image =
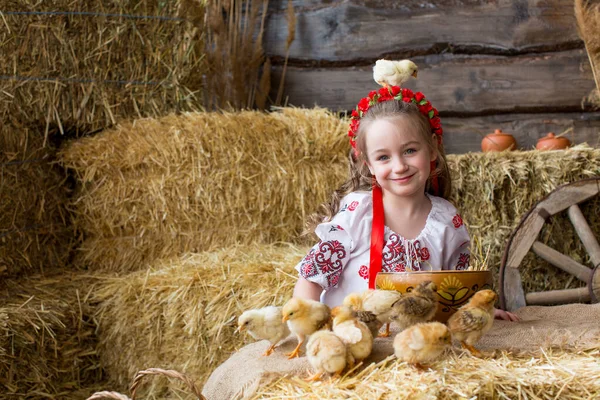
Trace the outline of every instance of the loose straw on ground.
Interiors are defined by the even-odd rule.
[[[369,400],[374,399],[483,399],[526,399],[533,400],[560,399],[573,400],[597,398],[600,394],[600,369],[598,365],[600,342],[598,347],[590,349],[541,349],[535,352],[511,353],[504,350],[492,358],[475,358],[459,350],[449,351],[446,359],[430,364],[431,370],[422,372],[391,357],[377,364],[371,364],[356,374],[348,374],[338,381],[308,384],[297,377],[284,377],[260,389],[254,399],[310,398],[316,399],[337,398]]]

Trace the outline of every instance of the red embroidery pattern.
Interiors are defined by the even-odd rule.
[[[455,269],[458,270],[464,270],[468,268],[470,260],[470,253],[460,253],[458,262],[456,265]]]
[[[368,268],[366,265],[362,265],[359,270],[358,272],[359,276],[365,280],[368,280],[369,274]]]
[[[425,261],[429,259],[430,257],[430,253],[427,247],[422,247],[420,251],[420,256],[422,261]]]
[[[407,261],[406,250],[403,244],[401,243],[399,235],[392,233],[389,236],[385,246],[384,247],[382,257],[382,272],[405,272]]]
[[[421,261],[425,261],[430,258],[430,254],[429,250],[425,247],[423,246],[422,248],[420,241],[415,239],[414,243],[414,247],[415,251],[411,256],[413,259],[417,259],[420,264]],[[420,265],[418,265],[418,269],[420,270]]]
[[[463,225],[463,221],[461,216],[458,214],[457,214],[453,217],[452,222],[455,228],[457,228],[457,229]]]
[[[352,201],[348,207],[348,210],[351,211],[353,211],[358,207],[359,203],[358,201],[353,201],[353,203]]]
[[[320,242],[314,247],[310,251],[301,262],[300,273],[306,279],[319,275],[323,275],[327,282],[326,289],[335,286],[339,281],[339,275],[341,274],[343,265],[342,261],[346,256],[347,252],[343,245],[337,239],[332,241]]]

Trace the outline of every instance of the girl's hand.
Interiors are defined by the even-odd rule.
[[[513,314],[513,313],[498,309],[495,309],[494,315],[495,319],[498,319],[510,321],[517,322],[521,320],[517,315]]]

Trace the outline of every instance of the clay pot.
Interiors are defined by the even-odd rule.
[[[499,129],[496,129],[494,132],[489,134],[482,140],[481,145],[483,152],[497,151],[512,150],[516,149],[517,145],[515,138],[511,135],[503,132]]]
[[[550,132],[544,137],[539,139],[536,145],[536,149],[541,150],[553,150],[564,149],[569,148],[571,144],[570,140],[565,137],[556,137],[554,133]]]
[[[438,305],[438,309],[434,318],[437,321],[445,323],[454,312],[468,301],[475,292],[485,289],[492,289],[493,279],[492,271],[453,271],[430,271],[408,272],[393,273],[381,272],[377,274],[375,284],[377,289],[390,290],[395,290],[404,294],[411,291],[420,283],[424,281],[432,281],[437,285]]]

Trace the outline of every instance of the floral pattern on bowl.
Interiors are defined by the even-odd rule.
[[[436,283],[437,287],[438,303],[438,309],[434,319],[441,322],[445,322],[458,308],[467,303],[470,298],[475,292],[485,289],[492,289],[493,278],[491,271],[428,271],[412,272],[390,273],[378,273],[376,280],[376,288],[384,290],[396,290],[403,294],[411,292],[418,284],[424,281],[430,280]]]

